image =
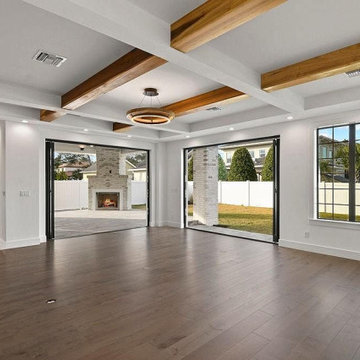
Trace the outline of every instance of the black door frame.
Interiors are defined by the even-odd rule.
[[[275,136],[270,136],[237,141],[226,142],[190,147],[183,148],[183,224],[184,228],[188,228],[194,230],[215,233],[209,231],[196,229],[188,227],[187,222],[187,157],[188,151],[199,148],[223,145],[240,144],[270,140],[272,140],[274,148],[273,163],[273,172],[274,176],[273,187],[273,243],[277,244],[279,242],[280,234],[280,135],[273,135]],[[230,235],[226,235],[231,237],[244,238],[243,236]],[[245,239],[256,241],[265,242],[261,240],[250,238]]]
[[[48,241],[55,239],[55,219],[54,196],[55,196],[54,189],[54,143],[63,143],[83,145],[92,145],[102,147],[120,149],[126,149],[142,151],[147,153],[147,223],[146,227],[150,227],[151,207],[151,187],[150,164],[150,150],[146,149],[136,148],[124,146],[116,146],[82,142],[71,141],[55,139],[45,139],[45,150],[46,155],[45,160],[45,170],[46,192],[45,196],[46,200],[46,236]]]

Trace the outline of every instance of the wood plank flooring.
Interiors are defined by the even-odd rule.
[[[245,240],[197,231],[166,228],[147,228],[61,240],[29,248],[0,251],[0,359],[113,360],[248,360],[360,360],[360,262],[313,254]],[[53,304],[47,304],[46,300],[52,298],[58,300]]]

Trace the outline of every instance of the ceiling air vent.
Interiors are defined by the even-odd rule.
[[[346,75],[350,78],[352,78],[360,76],[360,69],[352,71],[349,72],[346,72]]]
[[[222,108],[215,106],[213,107],[208,108],[205,110],[210,111],[218,111],[222,110]]]
[[[45,51],[40,50],[34,55],[33,60],[46,64],[57,67],[60,67],[67,59],[68,58],[59,55],[51,54]]]

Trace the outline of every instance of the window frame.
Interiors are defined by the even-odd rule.
[[[360,222],[356,220],[356,158],[357,157],[356,150],[357,139],[356,138],[356,129],[359,123],[353,123],[347,124],[329,126],[318,128],[316,131],[316,198],[316,217],[318,220],[339,222],[358,223]],[[335,129],[342,127],[349,127],[349,141],[348,139],[349,147],[349,166],[348,175],[349,179],[348,196],[348,204],[340,206],[348,206],[348,220],[340,220],[334,218],[334,209],[332,212],[332,219],[327,219],[320,217],[320,178],[321,174],[320,169],[320,159],[324,159],[321,156],[321,145],[319,141],[320,131],[328,129],[332,131],[332,142],[334,142],[334,135]],[[328,204],[333,207],[339,205],[334,202],[334,194],[333,194],[331,203]],[[332,150],[331,158],[334,159],[335,155]]]

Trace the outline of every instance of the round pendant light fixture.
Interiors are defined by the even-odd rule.
[[[127,113],[127,118],[135,123],[155,125],[166,124],[175,118],[175,113],[167,110],[161,107],[160,101],[158,99],[159,107],[152,106],[152,99],[157,97],[159,94],[156,88],[146,88],[143,93],[144,97],[140,104],[138,108],[131,109]],[[146,97],[150,97],[150,106],[144,107],[140,107]]]

